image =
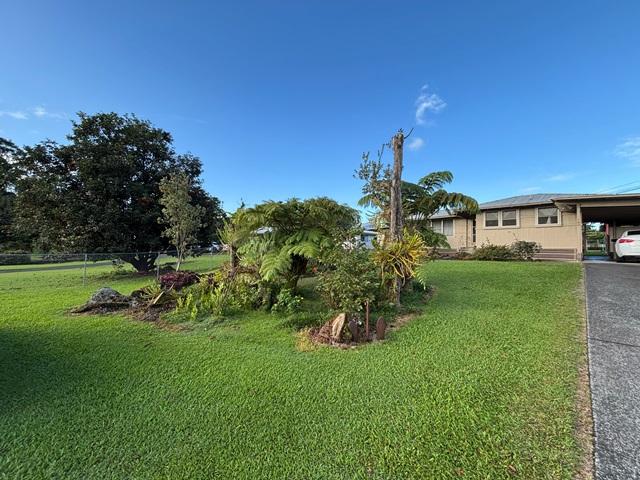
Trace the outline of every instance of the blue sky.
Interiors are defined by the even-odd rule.
[[[484,201],[530,192],[597,192],[640,179],[640,1],[512,1],[498,2],[400,2],[356,1],[189,2],[135,1],[85,2],[3,2],[3,46],[0,50],[0,135],[26,145],[48,138],[63,140],[75,112],[130,111],[173,133],[178,152],[190,151],[203,159],[206,189],[223,200],[226,209],[234,210],[242,199],[251,204],[262,200],[327,195],[355,206],[361,188],[352,175],[364,150],[374,151],[399,128],[415,128],[405,159],[405,178],[412,181],[433,170],[451,169],[456,179],[451,187]]]

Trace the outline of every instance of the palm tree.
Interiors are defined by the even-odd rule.
[[[464,216],[476,213],[478,206],[477,201],[471,197],[457,192],[449,192],[444,189],[445,185],[453,181],[453,174],[448,171],[437,171],[428,174],[421,178],[415,183],[402,181],[402,194],[404,218],[405,224],[416,228],[424,232],[430,231],[429,217],[439,211],[444,210]],[[389,223],[390,189],[390,171],[382,165],[381,160],[370,160],[365,157],[357,174],[359,178],[365,181],[363,188],[363,196],[358,202],[360,206],[377,209],[373,219],[379,227],[385,227]]]
[[[415,183],[403,182],[403,199],[406,222],[422,230],[428,225],[429,217],[442,209],[463,216],[475,214],[478,208],[478,202],[473,198],[458,192],[449,192],[444,189],[445,185],[453,181],[453,174],[449,171],[438,171],[427,174]]]

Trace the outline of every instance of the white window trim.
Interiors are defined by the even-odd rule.
[[[545,228],[562,226],[562,212],[558,207],[554,206],[539,206],[541,207],[536,207],[535,224],[536,227]],[[541,209],[542,208],[556,208],[558,213],[558,223],[546,224],[540,224],[539,221],[539,209]]]
[[[490,230],[497,229],[511,229],[520,228],[520,209],[516,208],[505,208],[504,210],[516,210],[516,225],[510,225],[504,226],[503,223],[503,217],[502,219],[503,210],[497,210],[498,216],[498,226],[486,226],[486,217],[487,211],[483,212],[483,220],[482,224],[484,229]],[[492,210],[491,213],[496,212],[496,210]]]
[[[486,229],[498,229],[502,227],[500,227],[501,219],[500,212],[490,211],[492,212],[483,212],[483,228]],[[498,225],[494,226],[487,226],[486,221],[487,223],[487,213],[498,213]]]
[[[440,219],[434,219],[430,220],[431,222],[431,227],[434,232],[439,233],[446,236],[447,237],[451,237],[455,236],[455,218],[444,218]],[[444,233],[444,229],[443,224],[444,220],[451,220],[452,222],[452,231],[451,235],[447,235]],[[441,225],[440,231],[435,230],[433,227],[434,222],[440,222],[440,227]]]
[[[447,237],[451,237],[455,236],[455,219],[453,218],[445,218],[447,219],[442,219],[442,234],[446,236]],[[451,220],[452,225],[451,234],[452,235],[446,235],[444,232],[444,220]]]
[[[518,228],[520,227],[520,209],[516,208],[507,208],[509,209],[500,210],[500,215],[499,213],[500,220],[500,224],[501,228],[509,229]],[[503,225],[503,214],[504,210],[508,210],[509,211],[514,210],[516,213],[516,224],[514,225]]]

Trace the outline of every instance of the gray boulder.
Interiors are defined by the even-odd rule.
[[[88,302],[72,311],[75,313],[82,313],[95,310],[106,311],[116,310],[130,307],[132,304],[132,299],[109,287],[102,287],[95,292],[90,298]]]

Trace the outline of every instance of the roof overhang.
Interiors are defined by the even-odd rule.
[[[554,203],[562,212],[576,212],[579,205],[583,222],[596,222],[621,225],[625,224],[632,225],[636,225],[640,224],[640,194],[636,193],[632,194],[608,194],[578,195],[574,197],[564,197],[553,201]]]

